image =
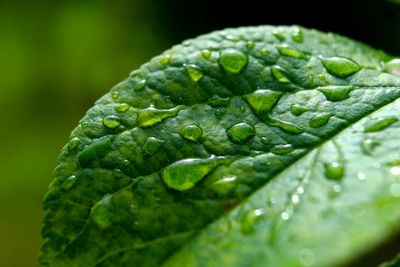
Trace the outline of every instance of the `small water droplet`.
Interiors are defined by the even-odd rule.
[[[201,54],[204,59],[209,59],[211,57],[212,53],[210,50],[206,49],[204,50],[203,51],[202,49]]]
[[[225,113],[225,109],[223,109],[217,108],[215,111],[215,115],[217,116],[221,116]]]
[[[342,189],[340,185],[334,185],[332,189],[334,191],[332,192],[339,193],[343,190]]]
[[[91,212],[91,216],[92,220],[96,223],[96,225],[103,229],[105,229],[111,226],[113,222],[113,219],[114,215],[112,211],[111,202],[111,195],[106,194],[99,202],[98,202],[94,205]]]
[[[68,143],[68,149],[69,151],[73,151],[77,150],[82,146],[82,142],[81,141],[78,137],[75,137],[71,139]]]
[[[293,204],[298,204],[300,200],[299,196],[296,194],[294,195],[292,195],[291,200]]]
[[[315,263],[315,256],[314,252],[310,249],[306,248],[302,249],[301,249],[299,253],[299,259],[301,264],[306,267],[310,267],[314,265]]]
[[[223,178],[212,183],[212,190],[216,192],[220,195],[225,195],[229,193],[232,189],[236,187],[236,181],[237,177],[235,176],[230,176],[226,177],[223,177]]]
[[[152,155],[155,153],[162,147],[165,142],[164,141],[154,137],[148,137],[145,143],[143,148],[144,152],[148,155]]]
[[[339,180],[343,178],[344,174],[344,164],[338,161],[332,161],[334,162],[326,163],[324,164],[325,172],[325,176],[327,179],[334,180]]]
[[[162,178],[168,187],[181,191],[190,189],[197,183],[214,170],[218,166],[224,162],[225,158],[221,157],[211,157],[207,159],[192,158],[180,160],[171,164],[165,168],[162,172]]]
[[[146,85],[146,81],[145,80],[141,80],[132,88],[136,91],[138,91],[142,90],[145,86]]]
[[[255,42],[249,41],[246,43],[246,47],[249,49],[250,49],[254,48],[255,44],[253,43]]]
[[[400,174],[400,166],[395,166],[390,169],[391,174],[395,176],[399,176]]]
[[[400,197],[400,183],[394,183],[390,185],[390,191],[392,195],[396,197]]]
[[[79,125],[81,125],[81,127],[85,129],[86,128],[88,128],[88,124],[89,126],[88,122],[83,122]]]
[[[140,69],[139,70],[135,70],[130,73],[130,77],[134,78],[135,77],[139,77],[143,74],[142,73]]]
[[[261,49],[259,52],[259,56],[265,56],[269,54],[268,50],[266,49]]]
[[[204,75],[198,66],[197,66],[193,64],[184,64],[186,71],[190,78],[193,82],[198,82]]]
[[[120,118],[116,116],[112,115],[110,115],[103,118],[102,122],[105,127],[109,129],[114,129],[120,126]]]
[[[318,114],[318,115],[311,119],[309,123],[310,127],[314,128],[318,128],[323,126],[327,124],[331,116],[332,115],[325,113],[321,113],[323,114]]]
[[[207,104],[213,107],[228,107],[230,99],[228,98],[230,97],[223,98],[217,95],[215,95],[207,101]]]
[[[363,172],[359,171],[357,174],[357,176],[358,180],[363,181],[366,179],[366,174]]]
[[[286,221],[287,220],[290,218],[290,214],[287,212],[282,212],[281,214],[281,218]]]
[[[226,131],[227,134],[231,141],[238,144],[243,144],[245,143],[255,136],[255,128],[246,123],[239,123],[234,125]]]
[[[274,146],[271,150],[271,152],[277,155],[284,155],[289,153],[293,151],[294,149],[292,145],[290,144],[285,144],[281,145],[278,145]]]
[[[191,141],[196,142],[198,142],[200,139],[203,133],[202,129],[199,126],[192,124],[182,128],[180,131],[180,135],[184,138]]]
[[[308,108],[305,107],[298,104],[293,104],[291,107],[291,113],[295,116],[299,116],[304,113],[308,111]]]
[[[169,54],[165,55],[160,59],[160,64],[162,65],[166,65],[170,63],[171,59],[171,55],[167,55]]]
[[[218,62],[221,67],[226,71],[233,74],[237,74],[241,72],[247,64],[248,60],[246,55],[239,51],[234,49],[226,49],[221,52],[220,57]]]
[[[277,31],[274,31],[273,34],[279,41],[284,41],[286,39],[284,35],[281,33]]]
[[[351,96],[349,95],[352,90],[354,90],[354,87],[350,86],[327,86],[325,87],[319,87],[318,90],[322,93],[323,93],[326,99],[333,102],[340,101],[347,99]]]
[[[76,185],[77,181],[77,177],[75,175],[71,175],[73,176],[68,177],[63,183],[61,187],[64,191],[70,190],[71,189]]]
[[[188,40],[184,40],[186,41],[183,41],[182,45],[185,46],[190,46],[191,44],[192,43]]]
[[[350,59],[341,57],[332,57],[326,58],[320,57],[323,64],[327,71],[331,74],[340,78],[345,78],[359,71],[361,68],[357,63]]]
[[[120,103],[122,104],[118,104],[115,108],[116,111],[122,113],[126,112],[129,108],[130,107],[129,105],[125,103]]]
[[[396,75],[400,75],[400,58],[398,58],[390,61],[385,64],[384,69],[385,71]]]
[[[281,45],[283,46],[278,46],[277,48],[280,54],[280,55],[285,56],[296,58],[304,58],[304,55],[299,51],[286,45]]]
[[[303,194],[304,192],[304,188],[303,187],[299,187],[298,186],[297,191],[299,194]]]
[[[137,119],[139,127],[149,127],[159,123],[165,119],[167,118],[176,116],[180,109],[180,107],[176,107],[171,109],[157,109],[153,107],[148,107],[150,108],[143,109],[138,115],[138,119]]]
[[[238,38],[233,35],[229,34],[224,37],[229,41],[230,41],[234,43],[238,42]]]
[[[373,139],[369,138],[365,139],[361,142],[361,149],[363,153],[370,156],[373,152],[376,147],[380,145],[381,144],[377,141]]]
[[[118,91],[114,91],[113,93],[112,91],[112,98],[115,100],[119,98],[120,94]]]
[[[283,68],[279,66],[276,65],[271,67],[272,74],[277,81],[283,83],[289,83],[291,82],[289,78],[289,76],[286,70]]]
[[[365,124],[364,131],[367,132],[377,132],[382,130],[388,127],[394,123],[399,121],[399,119],[395,117],[382,117],[375,120],[373,120]]]
[[[254,233],[255,229],[255,225],[262,217],[265,213],[265,210],[263,209],[254,209],[256,210],[251,210],[244,213],[241,222],[241,232],[245,234],[250,234]]]
[[[246,110],[245,106],[241,106],[240,108],[240,112],[244,113]]]
[[[303,42],[303,35],[301,29],[297,28],[296,28],[292,31],[291,36],[292,40],[299,43]]]

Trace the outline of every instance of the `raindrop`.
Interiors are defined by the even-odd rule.
[[[122,113],[126,112],[129,108],[130,107],[129,105],[125,103],[120,103],[122,104],[118,104],[115,108],[116,111]]]
[[[162,65],[166,65],[170,63],[171,59],[171,55],[164,55],[160,60],[160,64]]]
[[[115,100],[119,98],[120,94],[118,91],[114,91],[113,93],[112,91],[112,98]]]
[[[299,196],[296,194],[294,195],[292,195],[291,200],[293,204],[298,204],[300,200]]]
[[[155,153],[162,147],[165,142],[164,141],[154,137],[148,137],[145,143],[143,148],[144,152],[148,155],[152,155]]]
[[[243,144],[245,143],[255,136],[255,128],[246,123],[239,123],[234,125],[226,131],[228,136],[232,142],[239,144]]]
[[[320,57],[323,64],[327,71],[331,74],[340,78],[345,78],[359,71],[361,68],[357,63],[350,59],[341,57],[332,57],[326,58]]]
[[[112,115],[110,115],[103,118],[102,122],[105,127],[109,129],[114,129],[120,126],[120,118],[116,116]]]
[[[351,96],[349,95],[352,90],[354,90],[354,87],[350,86],[327,86],[325,87],[319,87],[318,90],[324,94],[325,98],[329,101],[335,102],[344,100],[349,98]]]
[[[287,212],[282,212],[281,214],[281,218],[286,221],[287,220],[290,218],[290,214]]]
[[[269,54],[267,53],[269,53],[267,49],[261,49],[259,52],[259,56],[265,56]]]
[[[138,119],[137,119],[139,127],[149,127],[159,123],[165,119],[167,118],[176,116],[180,109],[180,107],[176,107],[171,109],[157,109],[153,107],[149,107],[140,111],[138,115]]]
[[[184,66],[186,70],[187,73],[193,82],[198,82],[204,75],[201,71],[199,67],[193,64],[184,64]]]
[[[291,107],[291,113],[295,116],[299,116],[304,113],[308,111],[308,108],[305,107],[298,104],[293,104]]]
[[[325,113],[321,113],[323,114],[318,114],[318,115],[311,119],[309,123],[310,127],[315,128],[321,127],[327,124],[331,116],[332,115]]]
[[[292,31],[291,36],[292,40],[299,43],[303,42],[303,37],[301,29],[297,28],[296,28]]]
[[[375,120],[373,120],[369,122],[365,125],[364,130],[366,132],[377,132],[382,130],[388,127],[399,120],[395,117],[382,117]]]
[[[283,83],[289,83],[291,82],[288,76],[288,75],[287,71],[283,68],[279,66],[276,65],[271,67],[272,74],[277,81]]]
[[[247,48],[250,49],[254,48],[255,45],[254,42],[250,41],[248,41],[246,45]]]
[[[220,195],[225,195],[229,193],[236,185],[237,176],[229,176],[227,177],[223,177],[223,178],[212,183],[212,189]]]
[[[363,181],[366,179],[366,174],[363,172],[359,171],[357,174],[357,176],[358,180]]]
[[[280,55],[285,56],[296,58],[304,58],[304,55],[299,51],[293,48],[291,48],[286,45],[281,45],[283,46],[278,46],[277,48],[280,54]]]
[[[361,148],[362,152],[366,155],[372,155],[373,152],[376,147],[380,145],[381,144],[377,141],[373,139],[369,138],[365,139],[361,142]]]
[[[180,133],[181,136],[186,139],[194,142],[198,142],[200,139],[203,133],[202,129],[199,126],[192,124],[182,128],[179,133]]]
[[[241,232],[245,234],[250,234],[254,233],[255,229],[255,225],[262,217],[265,213],[265,210],[263,209],[253,209],[255,210],[251,210],[244,213],[241,222]]]
[[[100,228],[105,229],[111,226],[113,222],[113,219],[114,215],[112,211],[111,202],[111,195],[107,194],[98,202],[93,206],[91,213],[91,217],[92,219]]]
[[[234,49],[227,49],[223,51],[222,51],[218,62],[221,67],[226,71],[233,74],[237,74],[240,73],[247,64],[248,60],[246,55],[239,51]]]
[[[326,163],[324,164],[325,172],[325,176],[327,179],[334,180],[339,180],[343,178],[344,174],[344,164],[338,161],[332,161],[334,162]]]
[[[144,80],[140,80],[133,88],[135,91],[139,91],[143,89],[145,87],[146,83],[146,81]]]
[[[62,189],[66,191],[71,189],[75,186],[77,181],[77,177],[75,175],[71,175],[73,176],[68,177],[63,183],[61,187]]]
[[[201,54],[204,59],[209,59],[211,57],[212,53],[210,50],[206,49],[204,50],[203,51],[202,49]]]
[[[274,146],[271,150],[271,152],[277,155],[284,155],[289,153],[293,151],[294,149],[292,145],[290,144],[285,144],[281,145],[278,145]]]
[[[284,35],[282,33],[275,31],[274,30],[273,35],[280,41],[284,41],[286,39]]]
[[[230,101],[229,97],[224,98],[217,96],[219,95],[215,95],[207,101],[207,104],[213,107],[227,107],[229,105],[229,101]]]
[[[79,148],[81,145],[82,144],[81,141],[78,137],[75,137],[71,139],[68,144],[68,149],[69,151],[73,151]]]
[[[400,166],[395,166],[390,169],[391,174],[395,176],[399,176],[400,174]]]

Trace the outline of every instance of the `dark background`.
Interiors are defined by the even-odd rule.
[[[280,25],[296,24],[321,30],[336,32],[364,42],[400,57],[400,1],[371,0],[269,1],[244,1],[240,4],[235,4],[231,1],[146,0],[52,1],[4,1],[0,2],[0,184],[0,266],[10,267],[19,266],[23,267],[38,266],[36,257],[41,241],[40,232],[42,216],[41,200],[46,191],[61,148],[67,141],[70,132],[94,101],[109,90],[112,86],[126,77],[128,73],[172,45],[201,34],[228,27],[265,24]]]

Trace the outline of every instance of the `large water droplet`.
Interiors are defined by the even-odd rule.
[[[369,138],[365,139],[361,142],[361,148],[363,153],[367,155],[372,155],[373,152],[376,147],[380,145],[381,144],[377,141],[373,139]]]
[[[386,71],[393,74],[400,75],[400,58],[398,58],[390,61],[385,64],[384,69]]]
[[[238,144],[242,144],[245,143],[255,136],[255,128],[246,123],[239,123],[234,125],[226,131],[228,136],[231,140],[233,142]]]
[[[375,120],[373,120],[369,122],[365,125],[364,130],[366,132],[377,132],[382,130],[388,127],[399,120],[397,117],[382,117]]]
[[[171,59],[171,55],[165,55],[161,58],[160,63],[162,65],[166,65],[170,63]]]
[[[137,121],[138,121],[138,125],[141,127],[149,127],[161,122],[162,121],[167,118],[176,116],[180,109],[180,107],[176,107],[171,109],[157,109],[153,107],[149,107],[149,108],[144,109],[139,113]]]
[[[202,129],[198,126],[193,124],[183,127],[180,131],[180,135],[184,138],[191,141],[196,142],[198,142],[200,139],[203,133]]]
[[[248,60],[246,55],[239,51],[234,49],[227,49],[223,51],[222,51],[218,62],[223,69],[228,72],[233,74],[237,74],[240,73],[247,64]]]
[[[296,28],[292,31],[291,36],[292,40],[294,40],[294,41],[299,43],[303,42],[303,35],[301,29],[297,28]]]
[[[327,124],[331,116],[332,115],[325,113],[321,113],[323,114],[318,114],[318,115],[311,119],[309,123],[310,127],[315,128],[321,127]]]
[[[361,68],[357,63],[350,59],[341,57],[333,57],[325,58],[321,57],[321,60],[324,66],[329,73],[333,75],[341,78],[345,78],[359,71]]]
[[[355,88],[351,86],[328,86],[326,87],[319,87],[318,90],[323,93],[327,100],[335,102],[337,101],[341,101],[349,98],[350,96],[350,92]]]
[[[279,52],[282,56],[286,56],[296,58],[304,58],[304,55],[299,51],[293,48],[287,46],[287,45],[277,46]]]
[[[64,191],[70,190],[71,189],[76,185],[77,181],[77,177],[75,175],[71,175],[73,176],[68,177],[63,183],[61,187]]]
[[[262,217],[265,213],[265,210],[263,209],[254,209],[256,210],[251,210],[244,213],[241,222],[241,232],[245,234],[250,234],[254,233],[255,229],[255,225]]]
[[[91,213],[91,217],[92,219],[100,228],[105,229],[111,226],[113,222],[114,213],[112,212],[111,195],[106,194],[99,202],[98,201],[92,209]]]
[[[162,147],[165,142],[164,141],[154,137],[148,137],[145,143],[143,148],[144,152],[148,155],[152,155],[155,153]]]
[[[223,157],[211,157],[207,159],[200,159],[196,158],[184,159],[173,163],[165,168],[162,172],[162,178],[168,187],[181,191],[190,189],[197,183],[210,173],[219,165],[223,163],[224,159]]]
[[[120,103],[122,104],[118,104],[115,108],[116,111],[122,113],[126,112],[129,108],[130,107],[129,105],[125,103]]]
[[[140,91],[141,90],[145,87],[146,83],[146,81],[144,80],[140,80],[140,81],[136,83],[136,85],[132,88],[136,91]]]
[[[292,145],[290,144],[285,144],[281,145],[278,145],[274,146],[271,150],[271,152],[277,155],[284,155],[289,153],[293,151],[294,149]]]
[[[291,82],[289,78],[289,76],[286,70],[283,68],[279,66],[276,65],[271,67],[272,74],[277,81],[283,83],[289,83]]]
[[[298,104],[293,104],[291,107],[291,113],[295,116],[299,116],[304,113],[308,111],[308,108],[305,107]]]
[[[186,71],[190,78],[193,82],[197,82],[204,76],[199,67],[193,64],[184,64]]]
[[[333,180],[339,180],[343,178],[344,174],[344,166],[342,162],[336,161],[332,161],[334,162],[326,163],[324,165],[326,178]]]
[[[203,51],[202,49],[201,54],[204,59],[209,59],[211,57],[212,53],[210,50],[206,49],[204,50]]]
[[[120,126],[120,118],[116,116],[112,115],[103,118],[102,122],[105,127],[110,129],[114,129]]]

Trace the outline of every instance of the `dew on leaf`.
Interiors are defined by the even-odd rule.
[[[223,178],[212,183],[212,190],[216,192],[220,195],[225,195],[229,193],[232,189],[236,187],[237,184],[236,183],[237,177],[235,176],[226,176],[228,177],[223,177]]]
[[[259,56],[265,56],[269,54],[267,53],[269,53],[267,49],[261,49],[259,52]]]
[[[291,215],[287,212],[282,212],[281,214],[281,218],[286,221],[287,220],[289,220],[290,216]]]
[[[253,209],[255,210],[250,210],[245,212],[242,217],[241,222],[241,232],[245,234],[250,234],[254,233],[255,229],[255,225],[262,217],[265,213],[265,210],[263,209]]]
[[[347,99],[351,96],[349,95],[352,90],[354,90],[354,87],[350,86],[327,86],[325,87],[319,87],[318,90],[322,93],[323,93],[326,99],[333,102],[340,101]]]
[[[193,82],[198,82],[204,75],[198,66],[197,66],[193,64],[184,64],[186,71],[190,78]]]
[[[112,91],[112,98],[115,100],[119,98],[120,94],[118,91],[114,91],[113,93]]]
[[[166,65],[170,63],[171,59],[171,55],[167,55],[169,54],[165,55],[160,59],[160,64],[162,65]]]
[[[395,176],[400,176],[400,166],[395,166],[390,169],[390,173]]]
[[[229,73],[236,74],[240,73],[244,68],[247,65],[248,59],[246,55],[239,51],[234,49],[226,49],[221,52],[220,57],[218,62],[221,67],[226,71]]]
[[[180,107],[176,107],[171,109],[157,109],[153,107],[148,107],[150,108],[143,109],[138,115],[138,125],[141,127],[149,127],[159,123],[165,119],[167,118],[176,116],[180,109]]]
[[[382,130],[388,127],[399,120],[397,117],[382,117],[377,119],[369,121],[365,126],[364,129],[365,132],[377,132]]]
[[[190,141],[197,142],[199,141],[203,133],[202,129],[198,126],[193,124],[186,126],[181,129],[180,132],[179,132],[182,137]]]
[[[207,104],[213,107],[228,107],[230,99],[227,97],[224,98],[217,95],[215,95],[207,101]]]
[[[367,138],[361,141],[361,149],[364,154],[367,155],[371,156],[375,148],[381,144],[377,141],[371,138]]]
[[[211,57],[212,53],[210,50],[206,49],[204,50],[203,51],[202,49],[201,54],[204,59],[209,59]]]
[[[289,153],[293,151],[294,149],[292,145],[290,144],[285,144],[281,145],[278,145],[274,146],[271,150],[271,152],[277,155],[284,155]]]
[[[248,103],[253,110],[261,120],[265,121],[269,116],[269,114],[271,110],[275,105],[278,101],[282,95],[282,93],[274,91],[262,89],[259,89],[252,93],[244,96],[244,98]]]
[[[280,55],[285,56],[296,58],[303,58],[304,56],[301,52],[293,48],[289,47],[285,45],[282,45],[277,47],[280,54]]]
[[[364,181],[366,178],[366,174],[363,172],[359,171],[357,174],[357,179],[361,181]]]
[[[329,57],[327,58],[321,57],[321,60],[326,70],[331,74],[337,77],[341,78],[345,78],[359,71],[361,68],[357,63],[350,59],[341,57]]]
[[[283,68],[279,66],[276,65],[271,67],[272,74],[277,81],[283,83],[289,83],[291,82],[288,76],[288,75],[287,71]]]
[[[310,127],[315,128],[321,127],[327,124],[331,116],[332,115],[325,113],[321,113],[323,114],[318,114],[318,115],[311,119],[309,123]]]
[[[249,49],[250,49],[254,48],[255,44],[253,43],[255,42],[249,41],[246,43],[246,47]]]
[[[111,226],[113,222],[114,213],[112,212],[111,195],[106,194],[100,201],[96,203],[92,209],[91,213],[91,217],[94,223],[98,226],[103,229],[105,229]]]
[[[301,29],[297,28],[296,28],[292,31],[291,36],[292,40],[299,43],[303,42],[303,37]]]
[[[114,129],[120,126],[120,118],[114,115],[110,115],[103,118],[102,122],[105,127],[109,129]]]
[[[273,34],[279,41],[284,41],[286,39],[284,35],[281,33],[277,31],[274,31]]]
[[[293,104],[291,107],[291,113],[295,116],[299,116],[304,113],[308,111],[308,108],[305,107],[298,104]]]
[[[148,155],[151,155],[157,152],[162,147],[165,142],[163,140],[153,137],[148,137],[145,143],[143,148],[144,152]]]
[[[384,65],[384,69],[385,71],[393,74],[400,75],[400,58],[396,58],[388,62]]]
[[[136,85],[132,88],[136,91],[140,91],[141,90],[145,87],[146,83],[146,81],[144,80],[140,80],[140,81],[136,83]]]
[[[126,112],[129,108],[130,107],[129,105],[125,103],[120,103],[122,104],[118,104],[115,108],[116,111],[122,113]]]
[[[74,175],[72,175],[66,179],[63,183],[61,187],[64,191],[70,190],[71,189],[76,185],[77,181],[77,177]]]
[[[250,126],[249,124],[245,123],[242,122],[234,125],[226,131],[227,134],[231,141],[238,144],[243,144],[245,143],[255,136],[255,131],[254,127]]]
[[[73,151],[80,147],[82,143],[80,139],[77,137],[75,137],[71,139],[68,144],[68,149],[69,151]]]
[[[339,180],[343,178],[344,174],[344,166],[342,162],[336,161],[331,161],[333,162],[325,163],[324,165],[325,173],[324,173],[326,178],[332,180]]]

